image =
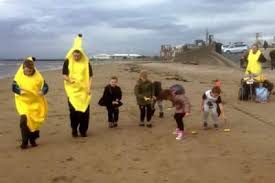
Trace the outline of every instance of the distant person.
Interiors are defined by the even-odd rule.
[[[266,50],[268,47],[268,43],[265,39],[263,46],[264,49]]]
[[[153,108],[152,109],[153,101],[154,97],[155,99],[154,92],[155,94],[154,89],[152,85],[152,83],[148,78],[148,74],[146,71],[142,71],[141,70],[140,75],[134,90],[138,106],[139,106],[140,114],[140,121],[139,126],[143,127],[144,126],[145,126],[144,120],[145,122],[145,115],[146,117],[147,122],[146,126],[149,128],[151,128],[152,127],[151,118],[152,120]]]
[[[271,62],[271,69],[272,71],[275,67],[275,49],[273,49],[272,51],[271,49],[269,56],[270,54]]]
[[[104,89],[104,92],[102,97],[101,98],[98,103],[102,106],[106,106],[107,112],[108,112],[108,116],[109,128],[115,128],[118,126],[119,114],[119,107],[122,106],[122,102],[121,101],[122,97],[122,93],[121,89],[118,85],[118,79],[116,76],[112,76],[110,82]]]
[[[224,109],[221,98],[220,93],[221,95],[221,90],[219,87],[215,86],[210,90],[207,90],[203,95],[202,97],[201,110],[203,114],[203,125],[204,129],[208,129],[208,117],[210,112],[214,123],[214,128],[218,129],[218,119],[221,113],[223,119],[225,119],[224,113]]]
[[[72,137],[78,137],[78,129],[81,137],[86,137],[89,124],[89,117],[90,111],[89,109],[91,97],[92,77],[93,75],[92,68],[89,62],[89,58],[84,51],[82,47],[82,35],[78,35],[75,39],[73,46],[67,54],[66,59],[64,63],[62,72],[64,80],[64,85],[66,93],[68,98],[68,102],[70,114],[70,118],[72,131]]]
[[[46,118],[48,111],[48,107],[46,99],[44,95],[46,95],[48,91],[48,86],[43,77],[38,70],[34,67],[34,57],[28,57],[20,67],[15,75],[14,80],[12,85],[12,89],[15,94],[15,100],[16,108],[20,116],[20,126],[22,138],[21,149],[27,149],[30,142],[32,147],[37,147],[36,139],[39,138],[39,131]]]
[[[154,90],[154,94],[155,98],[153,100],[153,114],[154,114],[156,109],[156,105],[158,106],[159,112],[159,118],[163,118],[164,117],[163,102],[161,98],[160,99],[160,95],[162,90],[162,83],[159,81],[154,81],[153,84]]]
[[[188,98],[185,95],[185,89],[180,85],[177,84],[170,87],[171,97],[172,98],[170,98],[174,107],[175,107],[175,111],[174,118],[177,124],[177,127],[174,133],[176,135],[177,135],[176,139],[179,140],[181,140],[184,136],[184,125],[183,118],[191,115],[191,105]]]
[[[245,61],[247,61],[246,74],[253,74],[258,76],[258,75],[262,74],[262,63],[266,62],[266,59],[262,53],[259,49],[257,44],[253,44],[251,48],[244,56]]]

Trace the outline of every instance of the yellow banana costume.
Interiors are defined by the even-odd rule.
[[[23,63],[18,70],[14,78],[14,79],[20,88],[22,92],[20,95],[16,94],[15,95],[15,100],[16,108],[20,116],[21,115],[26,115],[27,117],[27,125],[31,132],[37,131],[45,121],[48,111],[48,107],[47,102],[45,96],[41,96],[39,93],[41,90],[44,84],[44,80],[42,76],[39,71],[35,68],[35,72],[33,76],[28,76],[24,75],[23,67]],[[32,57],[28,57],[27,60],[29,60],[33,61]]]
[[[69,83],[68,81],[64,81],[64,85],[66,93],[69,99],[69,101],[75,109],[76,111],[85,112],[87,109],[90,103],[91,97],[88,93],[90,85],[89,68],[89,58],[84,51],[82,47],[82,37],[78,36],[77,36],[74,41],[73,47],[70,49],[66,56],[66,59],[68,59],[68,65],[69,73],[68,77],[73,79],[74,83]],[[81,60],[77,61],[73,58],[73,53],[76,49],[80,51],[82,55]]]
[[[246,70],[246,74],[249,74],[249,72],[252,74],[261,74],[262,72],[262,66],[260,62],[258,61],[261,54],[261,51],[259,50],[254,54],[252,50],[250,50],[249,53],[248,57],[247,61],[248,59],[248,64]]]

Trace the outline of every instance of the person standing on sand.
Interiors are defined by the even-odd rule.
[[[152,83],[149,79],[148,81],[148,73],[145,71],[141,71],[140,74],[139,79],[136,84],[134,90],[137,101],[140,111],[140,121],[139,126],[143,127],[144,125],[145,115],[147,119],[147,125],[145,125],[149,128],[153,127],[152,126],[151,120],[153,112],[152,105],[153,100],[157,98],[156,97],[152,95],[156,92],[154,92],[154,86],[153,88]]]
[[[117,85],[118,81],[118,79],[116,76],[112,76],[109,84],[104,88],[104,92],[103,95],[99,101],[98,104],[102,106],[106,106],[108,112],[108,116],[109,128],[115,128],[118,126],[119,114],[119,107],[122,106],[122,102],[121,101],[122,97],[122,93],[121,88]]]
[[[172,101],[174,108],[175,106],[175,111],[174,118],[177,124],[177,127],[175,131],[175,132],[172,133],[178,136],[175,138],[178,140],[181,140],[184,136],[184,125],[183,118],[191,115],[191,105],[188,98],[185,95],[185,89],[180,85],[177,84],[170,87],[171,96],[170,99]]]
[[[152,103],[153,110],[152,115],[154,115],[156,109],[155,108],[156,104],[158,106],[159,110],[159,118],[163,118],[164,116],[163,103],[161,97],[160,99],[160,95],[162,90],[162,85],[160,81],[154,81],[152,85],[153,85],[154,90],[154,94],[153,95],[157,98],[153,100],[153,105]]]
[[[12,90],[15,94],[15,98],[16,108],[20,116],[20,127],[21,131],[22,139],[21,149],[27,149],[29,142],[33,147],[37,147],[36,139],[39,138],[39,130],[41,126],[44,122],[46,118],[48,111],[48,107],[46,99],[44,95],[46,95],[48,91],[48,86],[40,72],[35,68],[34,64],[35,58],[29,56],[20,67],[15,75],[14,80],[12,86]]]
[[[221,90],[220,87],[216,86],[215,86],[211,89],[213,90],[208,90],[203,94],[202,99],[201,107],[201,111],[203,114],[203,125],[204,129],[208,129],[208,122],[207,122],[210,111],[214,122],[214,126],[217,130],[218,126],[218,119],[221,113],[223,119],[225,119],[224,113],[224,109],[220,95],[221,94]]]
[[[275,49],[273,50],[271,50],[269,54],[271,59],[271,69],[272,71],[275,67]]]
[[[262,75],[262,63],[266,62],[266,59],[262,53],[259,49],[257,44],[253,44],[251,49],[244,55],[244,59],[247,61],[246,74],[253,74],[259,76],[261,73]]]
[[[86,137],[89,124],[89,117],[90,111],[89,109],[91,97],[92,77],[93,75],[92,68],[89,61],[89,58],[84,51],[82,47],[82,36],[80,33],[75,39],[73,46],[67,54],[66,59],[63,66],[63,72],[62,70],[64,81],[64,85],[66,93],[68,98],[68,102],[70,114],[70,118],[72,131],[72,137],[78,137],[78,129],[81,137]]]

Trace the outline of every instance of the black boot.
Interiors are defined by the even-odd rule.
[[[109,123],[109,128],[114,128],[114,123],[110,122]]]
[[[164,117],[164,113],[162,112],[159,113],[159,118],[163,118]]]
[[[78,137],[78,134],[77,130],[73,129],[72,132],[72,137],[74,137],[74,138]]]

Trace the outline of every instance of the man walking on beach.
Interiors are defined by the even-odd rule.
[[[81,136],[86,138],[89,124],[89,109],[91,97],[92,70],[91,66],[89,62],[89,58],[84,51],[82,47],[82,36],[80,33],[75,39],[73,46],[67,54],[66,59],[63,66],[63,74],[65,90],[68,97],[68,100],[70,115],[72,134],[73,137],[78,137],[78,129]]]

